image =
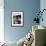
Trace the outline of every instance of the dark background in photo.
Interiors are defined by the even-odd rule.
[[[15,15],[17,16],[13,16],[13,24],[21,24],[21,15]]]

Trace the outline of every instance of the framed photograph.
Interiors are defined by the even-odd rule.
[[[15,11],[17,12],[12,12],[12,26],[23,26],[23,12],[21,12]]]

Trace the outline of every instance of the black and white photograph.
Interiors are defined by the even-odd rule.
[[[12,26],[23,26],[23,12],[12,12]]]

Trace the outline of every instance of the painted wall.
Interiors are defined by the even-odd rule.
[[[46,9],[46,0],[41,0],[40,3],[40,10],[43,11],[41,10]],[[44,20],[43,23],[41,20],[40,25],[45,26],[46,26],[46,11],[44,11],[43,14],[43,16],[42,16]]]
[[[34,17],[36,17],[36,12],[38,12],[40,8],[40,0],[4,0],[4,6],[5,4],[4,9],[4,30],[5,40],[10,41],[17,41],[21,38],[25,36],[30,30],[31,32],[32,26],[32,25]],[[12,27],[11,24],[11,18],[12,14],[11,16],[11,11],[24,11],[24,27]]]
[[[3,1],[5,0],[0,0],[0,42],[3,42],[4,40],[4,2]]]
[[[46,0],[40,0],[40,10],[46,9]],[[42,16],[43,17],[43,21],[44,22],[40,21],[40,25],[45,26],[46,28],[46,12],[45,10]],[[46,45],[46,41],[45,39],[45,43]],[[46,36],[46,35],[45,34],[45,36]],[[46,37],[45,38],[46,40]]]

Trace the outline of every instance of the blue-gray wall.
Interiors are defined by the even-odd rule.
[[[40,3],[40,10],[43,11],[41,10],[46,9],[46,0],[41,0]],[[44,22],[40,21],[40,25],[45,26],[46,28],[46,11],[45,11],[42,16],[43,17],[43,21]],[[46,40],[46,36],[45,34],[45,38]],[[45,39],[45,43],[46,45],[46,41]]]
[[[5,40],[10,41],[17,41],[21,38],[25,36],[30,30],[31,32],[32,24],[34,22],[32,22],[34,18],[35,16],[36,18],[36,12],[39,11],[40,7],[40,0],[4,0],[4,30]],[[12,27],[11,24],[11,18],[12,14],[11,16],[11,11],[24,11],[24,27]]]
[[[41,25],[46,27],[46,10],[43,12],[42,18],[43,16],[43,23],[41,20],[40,25]],[[43,11],[41,10],[46,9],[46,4],[46,0],[41,0],[40,3],[40,10]]]

